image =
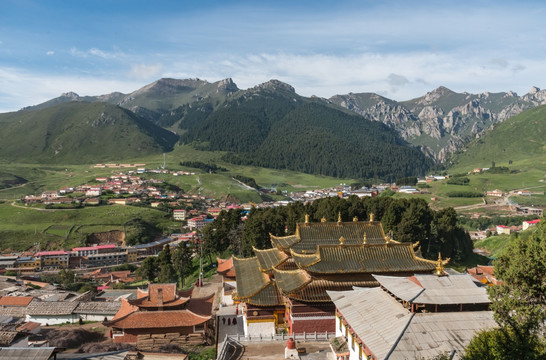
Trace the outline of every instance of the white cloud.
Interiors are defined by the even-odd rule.
[[[117,59],[125,57],[124,53],[118,50],[110,52],[106,51],[96,48],[91,48],[87,50],[81,50],[75,47],[70,48],[70,53],[72,56],[84,58],[93,57],[98,57],[104,59]]]
[[[146,83],[121,79],[105,79],[96,77],[71,75],[63,76],[31,73],[17,68],[6,68],[0,66],[0,113],[17,110],[24,107],[38,104],[59,96],[64,92],[73,91],[83,96],[88,95],[100,95],[117,91],[128,93],[142,87]],[[9,89],[9,91],[1,89]]]
[[[46,54],[46,55],[51,56],[55,54],[55,52],[50,50],[51,51],[47,51]]]
[[[159,64],[137,64],[132,66],[127,76],[132,79],[149,79],[160,76],[163,66]]]

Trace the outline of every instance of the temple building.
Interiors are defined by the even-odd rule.
[[[422,274],[410,277],[374,276],[381,286],[377,288],[355,288],[349,291],[327,291],[336,306],[336,338],[333,342],[337,344],[346,344],[342,351],[336,352],[336,359],[352,360],[363,359],[388,359],[392,360],[415,359],[429,359],[446,354],[455,359],[463,358],[464,350],[477,332],[497,326],[489,307],[490,301],[483,285],[478,286],[469,274],[456,274],[441,276]]]
[[[385,234],[381,222],[375,221],[372,214],[369,221],[359,221],[355,218],[352,222],[342,222],[340,215],[337,222],[328,222],[324,219],[319,223],[311,223],[307,215],[304,223],[298,223],[294,235],[279,237],[271,235],[272,248],[264,250],[254,249],[255,257],[243,259],[235,258],[233,262],[236,274],[237,290],[233,296],[234,300],[243,303],[244,326],[245,334],[271,335],[286,328],[290,334],[308,332],[335,332],[335,306],[326,291],[346,291],[356,287],[376,287],[381,285],[371,274],[391,276],[411,276],[415,274],[430,274],[436,271],[441,271],[448,260],[433,261],[425,259],[415,253],[416,244],[396,242]]]
[[[103,322],[106,326],[111,327],[113,341],[133,344],[142,350],[156,350],[162,346],[169,344],[174,344],[179,346],[188,345],[199,345],[210,343],[211,337],[210,333],[213,329],[211,315],[214,295],[204,298],[191,298],[191,290],[177,293],[176,284],[149,284],[148,291],[138,289],[136,300],[130,300],[122,299],[121,307],[112,320]]]

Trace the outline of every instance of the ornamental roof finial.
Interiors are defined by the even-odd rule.
[[[305,214],[305,223],[309,223],[309,221],[310,217],[309,214]]]
[[[438,276],[443,276],[445,275],[442,257],[441,258],[441,253],[439,252],[436,268],[434,274]]]
[[[353,222],[358,222],[358,217],[356,216],[353,217]]]
[[[370,220],[368,221],[373,222],[374,222],[374,214],[372,213],[370,213]]]
[[[338,224],[341,224],[342,220],[341,219],[341,212],[338,212]]]

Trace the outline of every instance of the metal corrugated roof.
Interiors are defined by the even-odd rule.
[[[414,315],[404,308],[393,298],[387,294],[380,288],[371,288],[350,291],[338,292],[327,291],[339,311],[359,337],[373,353],[378,359],[383,359],[387,356],[405,328],[408,324]]]
[[[459,274],[446,276],[426,275],[415,275],[415,279],[421,284],[421,286],[407,278],[403,277],[373,275],[381,285],[397,297],[403,300],[419,304],[467,304],[490,303],[490,301],[485,288],[477,286],[470,275],[466,274]]]
[[[427,359],[455,350],[455,355],[454,359],[460,359],[464,353],[466,347],[477,332],[487,328],[492,328],[497,326],[494,320],[492,311],[475,311],[473,312],[461,312],[421,313],[415,315],[410,324],[396,345],[388,359],[393,360],[418,359],[421,358]]]
[[[47,360],[51,359],[54,353],[55,349],[54,347],[36,348],[21,348],[14,347],[10,348],[0,348],[0,360]]]

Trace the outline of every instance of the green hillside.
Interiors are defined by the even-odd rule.
[[[546,106],[541,106],[526,111],[503,122],[498,124],[484,136],[475,140],[462,152],[456,154],[452,160],[452,169],[468,170],[478,167],[490,167],[494,161],[496,165],[510,166],[511,163],[517,163],[526,167],[537,168],[546,168]]]
[[[279,169],[286,169],[308,173],[339,177],[368,178],[376,177],[392,180],[397,177],[423,174],[433,163],[417,150],[405,144],[395,131],[378,122],[369,121],[360,116],[351,114],[320,101],[301,97],[285,84],[277,82],[270,82],[232,98],[208,116],[202,111],[180,123],[181,127],[188,126],[187,131],[180,139],[185,143],[194,143],[199,149],[213,151],[226,151],[230,152],[222,159],[237,164],[251,165]],[[200,121],[194,121],[196,115]]]
[[[40,110],[31,110],[0,114],[0,159],[6,161],[14,161],[74,164],[79,163],[90,163],[120,159],[170,151],[178,136],[143,119],[133,113],[117,106],[104,103],[70,102],[60,104]]]

